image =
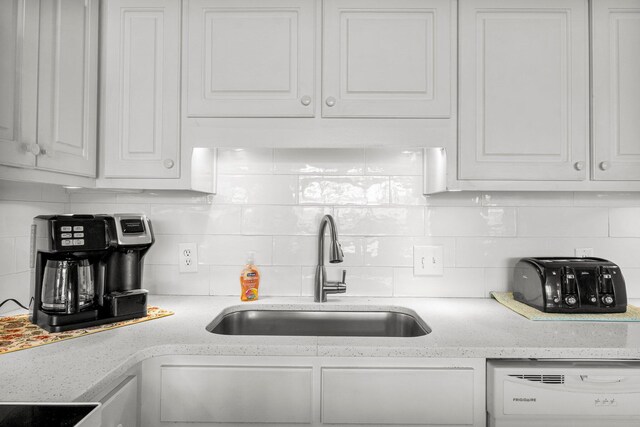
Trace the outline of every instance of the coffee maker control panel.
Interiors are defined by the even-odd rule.
[[[93,218],[87,219],[59,216],[58,218],[51,220],[51,246],[52,250],[65,251],[72,250],[76,251],[95,250],[103,250],[108,247],[106,231],[106,225],[104,221],[97,221]]]

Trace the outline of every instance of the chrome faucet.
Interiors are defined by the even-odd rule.
[[[329,251],[329,263],[339,263],[343,261],[343,252],[337,237],[337,229],[333,217],[327,214],[321,219],[318,238],[318,264],[316,270],[314,286],[314,302],[327,302],[327,294],[345,293],[346,289],[346,270],[342,270],[342,281],[326,281],[326,270],[324,264],[324,236],[327,223],[329,226],[331,240]]]

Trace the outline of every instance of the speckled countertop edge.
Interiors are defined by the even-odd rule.
[[[150,303],[176,312],[173,316],[75,339],[0,356],[0,381],[11,386],[0,388],[0,401],[51,401],[90,400],[95,393],[144,359],[164,355],[225,355],[333,357],[392,357],[523,358],[640,359],[640,324],[587,322],[534,322],[523,318],[490,299],[375,298],[355,297],[335,298],[326,303],[316,304],[308,297],[274,297],[244,304],[231,297],[152,296]],[[238,309],[248,309],[342,310],[391,310],[420,316],[433,331],[426,336],[410,338],[335,337],[281,337],[222,336],[209,333],[204,328],[216,317]]]

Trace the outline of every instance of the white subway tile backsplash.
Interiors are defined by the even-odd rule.
[[[290,206],[277,206],[259,205],[261,206],[242,207],[242,233],[249,235],[315,235],[318,231],[319,222],[323,215],[332,213],[332,208],[314,207]]]
[[[250,251],[255,253],[255,261],[258,266],[271,265],[273,256],[272,241],[272,236],[243,236],[214,235],[210,236],[202,236],[198,247],[199,263],[214,265],[242,266],[246,263]]]
[[[259,293],[262,297],[269,296],[301,296],[301,266],[271,266],[259,268],[261,276]],[[239,291],[239,283],[238,285],[238,293]],[[237,272],[239,276],[240,271]]]
[[[550,256],[573,256],[573,249],[571,254],[564,253],[564,248],[560,248],[554,245],[556,239],[543,238],[493,238],[489,237],[481,238],[468,237],[470,238],[456,238],[456,259],[455,263],[456,267],[466,268],[471,267],[490,267],[494,268],[499,267],[504,268],[513,267],[518,260],[523,257]]]
[[[12,274],[17,272],[16,267],[16,261],[15,238],[0,238],[0,275]]]
[[[155,234],[241,234],[242,215],[241,207],[237,206],[223,205],[151,205],[148,214],[151,219]]]
[[[42,201],[42,196],[43,192],[41,184],[28,183],[8,181],[0,180],[0,200],[21,201]]]
[[[455,239],[448,237],[392,237],[382,236],[367,238],[364,243],[365,247],[365,257],[364,261],[365,265],[370,266],[413,267],[413,246],[443,246],[444,262],[445,267],[455,267]]]
[[[269,174],[273,173],[273,150],[269,148],[218,148],[218,155],[217,166],[219,175],[232,174],[241,174],[245,175],[262,174]]]
[[[411,175],[422,176],[423,172],[423,157],[421,148],[400,148],[378,147],[370,147],[365,149],[366,174],[371,175]]]
[[[640,237],[640,207],[627,207],[625,208],[613,208],[609,209],[609,235],[612,237]]]
[[[516,214],[514,208],[490,207],[475,208],[461,207],[426,207],[426,235],[432,236],[516,236]]]
[[[273,242],[274,254],[273,265],[292,265],[313,266],[318,264],[318,238],[315,236],[273,236]],[[339,236],[339,240],[344,254],[344,259],[340,266],[362,266],[364,261],[363,250],[363,242],[361,238],[354,238],[346,236]],[[328,258],[329,242],[328,231],[325,240],[325,264],[329,264]]]
[[[217,194],[213,198],[213,202],[217,204],[247,204],[270,205],[297,204],[298,188],[298,182],[297,177],[284,175],[248,175],[244,176],[236,175],[219,175],[217,186],[218,190]]]
[[[116,193],[116,199],[117,203],[122,204],[200,204],[207,205],[213,203],[213,196],[197,192],[188,191],[168,190],[163,191],[157,190],[149,190],[141,192],[134,192]]]
[[[423,194],[423,188],[422,177],[414,176],[392,176],[390,179],[390,202],[394,205],[412,205],[423,206],[427,204],[427,199]]]
[[[143,288],[154,294],[185,295],[209,295],[209,266],[199,266],[197,272],[184,273],[180,273],[178,265],[147,265],[144,270],[143,279]]]
[[[364,149],[325,149],[321,148],[315,149],[285,149],[274,149],[274,172],[277,174],[303,174],[346,175],[362,175],[364,172]]]
[[[490,292],[507,292],[513,290],[513,276],[514,268],[484,268],[485,297],[490,298]]]
[[[456,207],[473,206],[481,206],[482,200],[482,194],[477,192],[448,192],[444,193],[439,193],[427,196],[426,197],[426,205],[431,206]]]
[[[30,237],[25,236],[21,237],[15,237],[15,272],[22,272],[29,271],[30,267]]]
[[[14,298],[26,306],[29,304],[30,294],[30,272],[23,272],[4,275],[0,275],[0,302],[1,302],[9,298]],[[0,313],[3,313],[21,308],[12,302],[9,302],[0,308]]]
[[[394,268],[394,290],[393,295],[397,297],[406,297],[410,296],[421,297],[484,297],[485,292],[484,287],[484,272],[482,268],[444,268],[444,276],[413,276],[413,268]]]
[[[424,234],[424,209],[420,207],[389,207],[367,208],[353,207],[355,208],[335,208],[336,219],[341,234],[365,236],[400,235],[414,236]]]
[[[393,292],[393,269],[382,267],[353,267],[346,268],[347,272],[346,278],[347,288],[344,294],[329,295],[333,299],[338,299],[344,296],[391,297]],[[313,296],[313,290],[315,274],[315,267],[303,267],[302,272],[302,295],[307,296]],[[334,281],[341,280],[343,267],[342,269],[339,264],[336,266],[326,266],[328,281]]]
[[[227,296],[238,296],[239,301],[241,290],[239,278],[243,266],[240,265],[236,266],[210,266],[210,286],[209,291],[210,295]]]
[[[517,235],[524,237],[595,237],[608,236],[608,210],[604,208],[595,208],[575,207],[571,208],[557,207],[519,207],[517,213],[518,231]]]
[[[117,201],[117,196],[115,192],[111,192],[99,190],[91,190],[83,189],[81,190],[73,190],[69,195],[69,199],[70,203],[75,204],[115,204]]]
[[[623,207],[640,206],[640,192],[608,192],[604,193],[592,192],[576,192],[573,197],[575,206],[600,206]]]
[[[299,199],[301,204],[358,205],[380,205],[389,203],[389,177],[375,177],[371,176],[367,177],[321,176],[301,176],[299,179],[299,189],[300,187]]]
[[[554,207],[565,206],[571,206],[573,202],[573,193],[567,192],[513,192],[506,191],[502,192],[485,193],[482,198],[482,205],[485,206],[550,206]]]
[[[2,201],[0,204],[0,237],[17,237],[30,235],[30,228],[34,217],[39,215],[56,214],[61,214],[65,212],[65,205],[61,203],[10,201]]]

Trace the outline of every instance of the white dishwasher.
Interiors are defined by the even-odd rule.
[[[519,359],[521,360],[492,360],[487,362],[487,427],[597,427],[640,426],[640,361],[572,361]]]

